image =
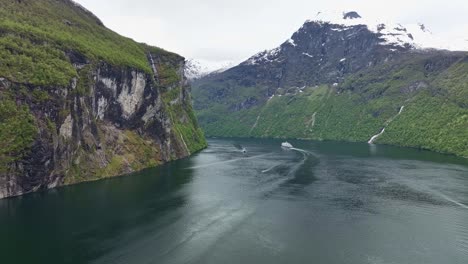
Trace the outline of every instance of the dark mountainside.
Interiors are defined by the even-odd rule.
[[[215,73],[193,82],[194,106],[200,123],[208,136],[295,138],[321,140],[340,140],[358,142],[371,142],[421,148],[468,157],[468,53],[433,49],[420,49],[410,43],[415,37],[404,27],[387,28],[384,24],[378,25],[376,32],[363,25],[345,26],[331,22],[307,21],[290,39],[277,48],[259,53],[239,65],[221,73]],[[344,20],[360,18],[357,12],[344,13]],[[420,31],[426,31],[425,27],[420,24]],[[398,39],[393,42],[386,39]],[[400,41],[407,38],[409,42]]]
[[[124,174],[185,157],[205,147],[206,143],[192,110],[190,88],[184,75],[184,57],[125,38],[106,28],[98,18],[75,2],[67,0],[0,0],[0,198],[18,195],[49,188]]]

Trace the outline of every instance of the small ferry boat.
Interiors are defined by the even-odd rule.
[[[293,148],[292,144],[290,144],[290,143],[286,141],[287,142],[284,142],[280,145],[284,148],[289,148],[287,149]]]

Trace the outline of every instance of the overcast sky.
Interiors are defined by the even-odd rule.
[[[468,39],[468,0],[396,0],[392,1],[362,0],[347,1],[325,0],[187,0],[75,0],[100,17],[107,27],[125,36],[178,53],[187,58],[192,58],[206,62],[218,63],[226,61],[239,62],[260,51],[276,47],[292,35],[307,19],[314,18],[318,11],[335,10],[356,11],[366,18],[388,20],[405,24],[422,22],[435,34],[448,38],[456,37]]]

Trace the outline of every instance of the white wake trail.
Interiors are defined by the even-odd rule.
[[[451,202],[465,209],[468,209],[468,205],[466,205],[451,198],[439,192],[438,191],[438,195],[450,202]]]
[[[215,166],[221,164],[231,163],[234,162],[243,160],[247,160],[259,158],[265,156],[272,154],[273,153],[265,153],[267,154],[263,154],[255,156],[243,158],[234,159],[225,161],[216,162],[208,164],[204,164],[202,165],[185,168],[188,169],[195,169],[208,167]]]
[[[295,148],[294,147],[289,149],[294,150],[306,155],[311,155],[315,157],[317,157],[317,155],[309,151],[303,149]]]
[[[278,166],[280,165],[275,165],[270,168],[263,170],[262,173],[266,173],[272,170]]]
[[[306,160],[307,156],[312,155],[314,154],[312,152],[302,149],[296,148],[292,147],[294,148],[290,148],[290,150],[293,150],[298,152],[302,154],[303,154],[303,160],[300,162],[302,163]],[[278,166],[280,165],[275,165],[270,168],[263,170],[262,173],[266,173],[272,170]]]

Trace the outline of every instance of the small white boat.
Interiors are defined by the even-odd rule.
[[[244,153],[248,152],[247,151],[246,148],[243,148],[242,151]]]
[[[288,142],[283,142],[281,145],[282,147],[290,149],[291,148],[293,148],[292,144],[291,144]]]

